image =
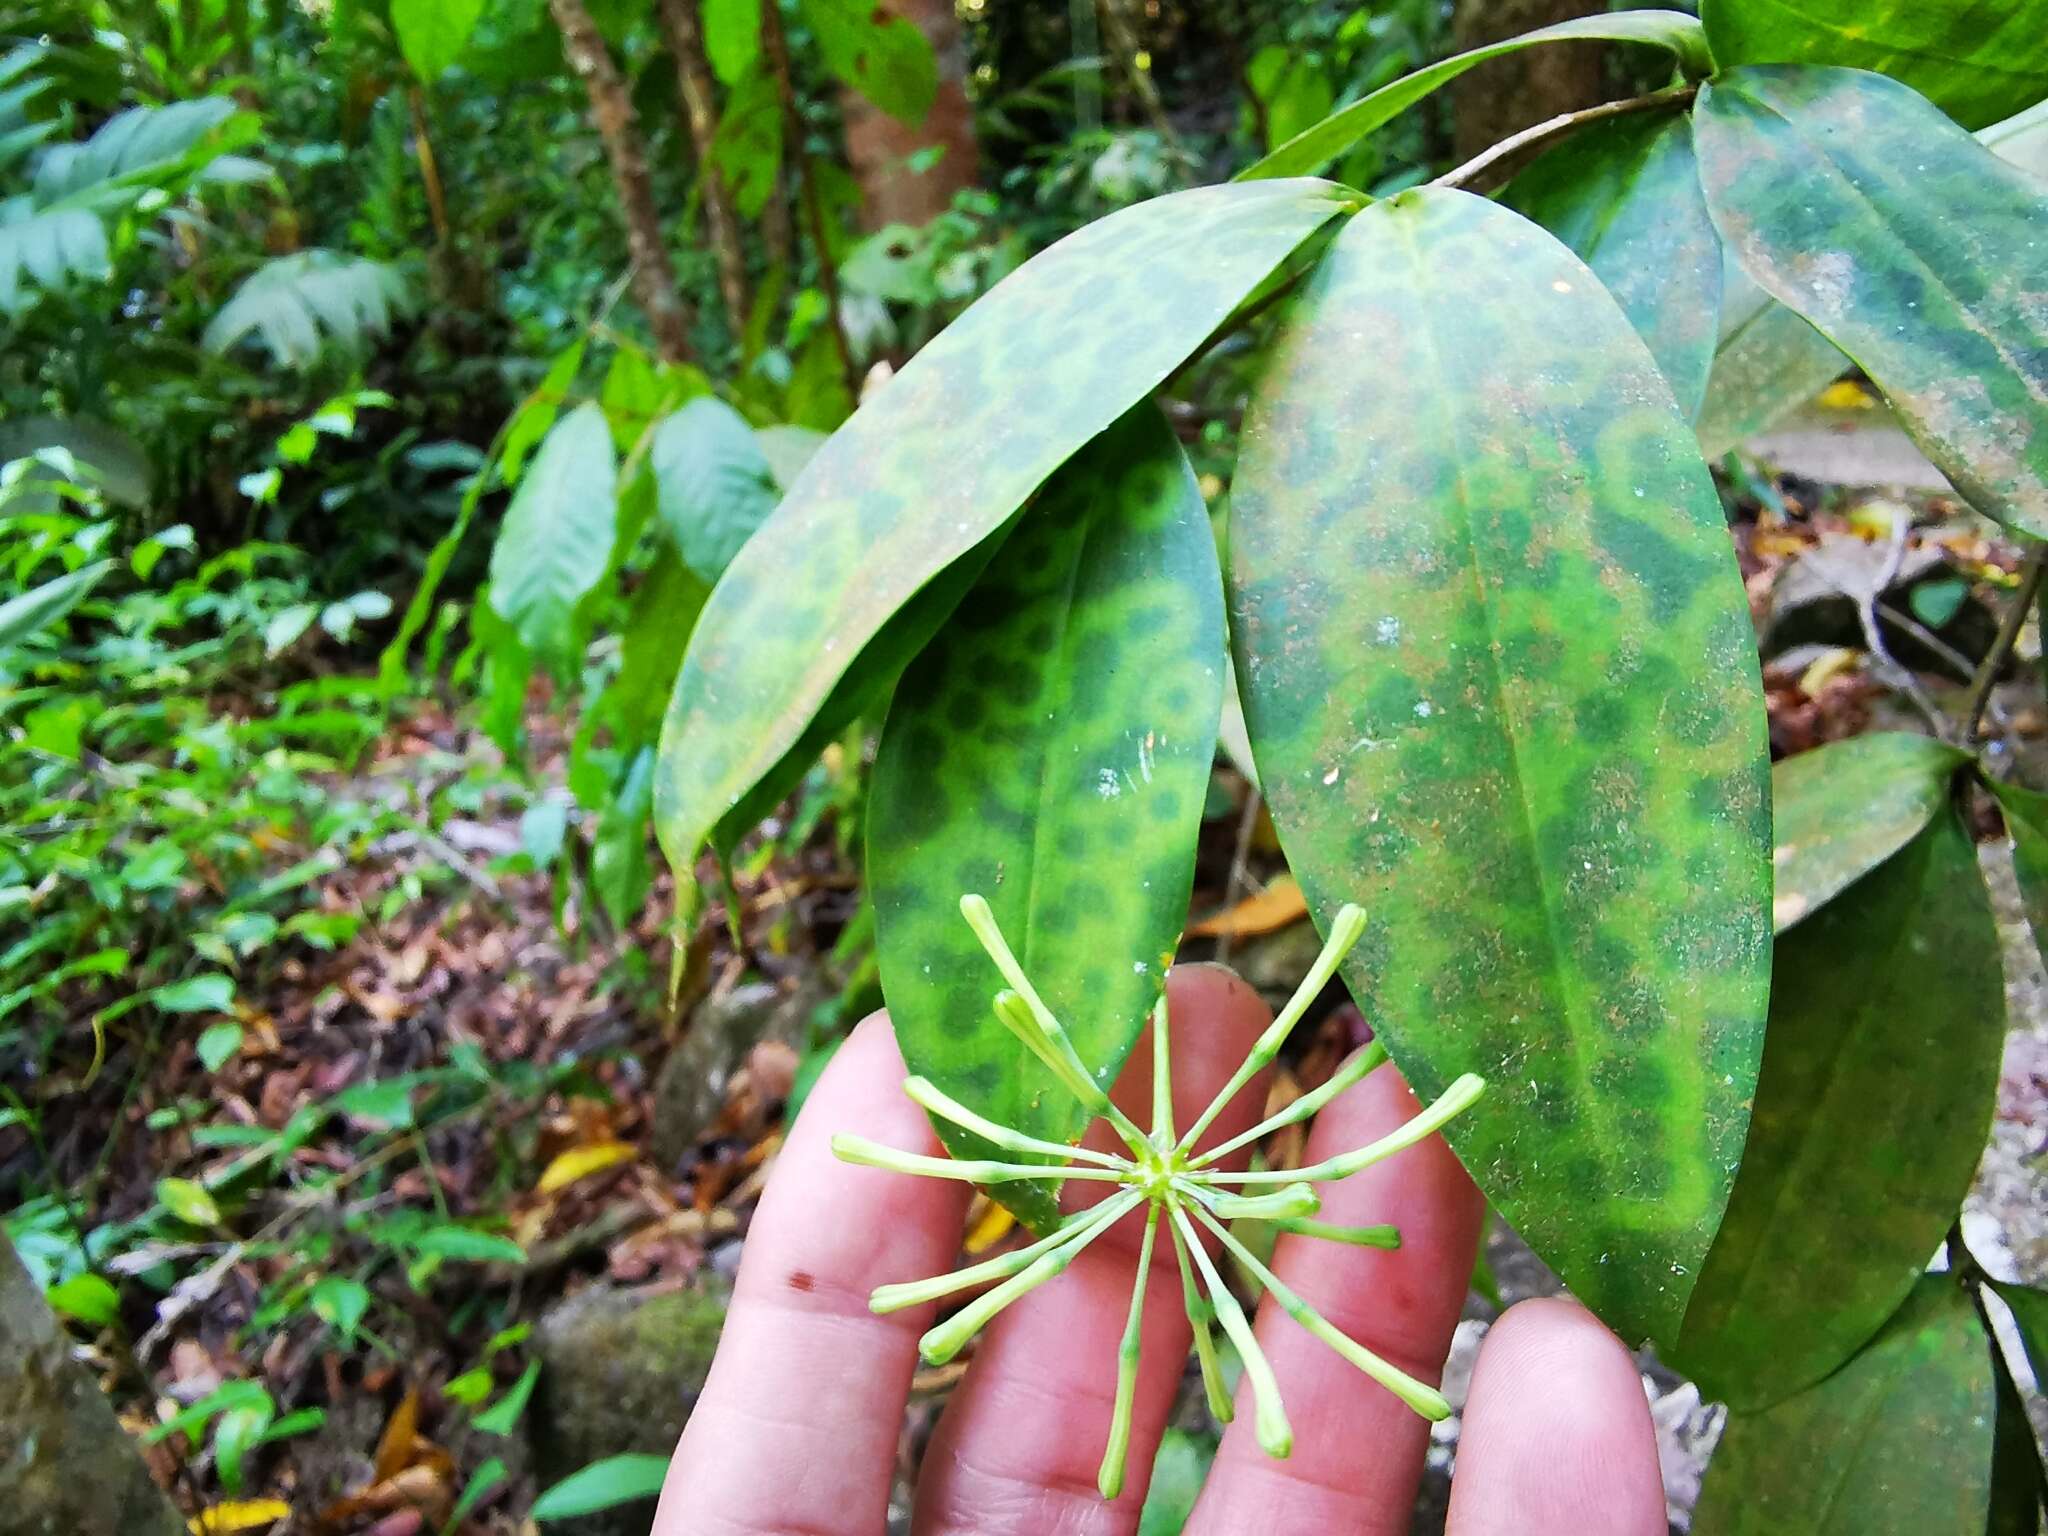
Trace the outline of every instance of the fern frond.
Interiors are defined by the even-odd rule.
[[[415,302],[411,286],[395,266],[314,248],[271,260],[251,275],[214,317],[203,336],[207,348],[225,353],[254,333],[280,364],[295,368],[310,365],[327,342],[355,350],[388,332],[393,314],[410,312]]]

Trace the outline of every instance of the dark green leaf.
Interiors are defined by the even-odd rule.
[[[535,1360],[529,1364],[511,1387],[487,1410],[474,1418],[475,1427],[481,1431],[502,1436],[514,1433],[525,1411],[541,1372],[541,1361]]]
[[[653,744],[658,737],[662,715],[696,619],[709,595],[709,587],[692,574],[672,552],[664,551],[635,591],[621,637],[619,673],[604,694],[604,706],[617,742],[628,749]]]
[[[1996,1410],[1991,1490],[1985,1536],[2040,1536],[2043,1475],[2041,1453],[2028,1414],[1993,1340],[1990,1344],[1996,1381]]]
[[[1880,1335],[1842,1369],[1806,1392],[1759,1413],[1733,1413],[1709,1470],[1692,1528],[1694,1536],[1929,1536],[1937,1533],[1974,1533],[1984,1529],[1989,1501],[1995,1397],[1987,1343],[1967,1295],[1947,1276],[1922,1279]]]
[[[720,82],[728,86],[735,85],[749,73],[759,55],[761,43],[761,0],[704,0],[702,7],[702,26],[707,57]]]
[[[868,869],[876,911],[881,979],[907,1065],[998,1122],[1057,1141],[1079,1134],[1087,1116],[995,1017],[989,1002],[1003,982],[958,911],[963,893],[983,894],[1027,972],[1103,1085],[1110,1083],[1157,997],[1184,921],[1219,712],[1224,641],[1220,574],[1204,504],[1187,460],[1155,407],[1146,402],[1057,472],[964,601],[954,626],[905,675],[888,714],[870,791]],[[998,1191],[1035,1222],[1053,1215],[1051,1188],[1021,1184]],[[961,1155],[988,1155],[978,1138],[942,1125],[944,1139]]]
[[[88,564],[0,603],[0,654],[53,624],[86,598],[115,565],[114,561],[106,559]]]
[[[1696,19],[1673,10],[1642,10],[1581,17],[1460,54],[1417,71],[1372,92],[1291,139],[1246,170],[1237,179],[1250,180],[1308,175],[1320,170],[1373,131],[1462,74],[1487,60],[1547,42],[1618,41],[1652,45],[1672,53],[1689,74],[1704,74],[1709,66],[1704,36]]]
[[[529,652],[557,666],[567,663],[574,649],[575,609],[607,573],[615,539],[618,494],[616,458],[606,419],[594,402],[569,413],[550,430],[512,498],[491,557],[489,602]]]
[[[2048,1382],[2048,1292],[2030,1287],[1994,1281],[1994,1289],[2010,1310],[2019,1331],[2028,1362],[2038,1383]]]
[[[530,1513],[536,1521],[560,1520],[616,1507],[622,1504],[655,1498],[660,1492],[669,1462],[666,1457],[642,1454],[626,1454],[606,1458],[585,1467],[547,1489],[536,1500]]]
[[[782,162],[784,117],[774,82],[764,70],[749,74],[730,91],[717,128],[713,154],[719,169],[726,178],[737,210],[746,220],[758,218],[776,190]]]
[[[1702,0],[1701,15],[1715,60],[1722,69],[1748,64],[1836,65],[1880,72],[1908,84],[1969,129],[1985,126],[2048,97],[2048,54],[2041,42],[2048,34],[2048,4],[2040,0],[2001,0],[1993,5],[1971,0]]]
[[[648,833],[656,755],[654,746],[646,745],[636,753],[617,792],[600,817],[592,852],[592,881],[605,912],[616,927],[626,928],[644,905],[651,882]]]
[[[1997,935],[1969,836],[1955,812],[1942,809],[1907,846],[1791,930],[1778,943],[1762,1074],[1735,1189],[1687,1316],[1677,1362],[1711,1395],[1742,1405],[1776,1402],[1836,1369],[1874,1334],[1907,1294],[1952,1221],[1982,1154],[1993,1106],[2004,1037],[2003,984]]]
[[[1026,263],[920,352],[815,455],[774,513],[733,562],[701,615],[665,722],[657,803],[662,842],[677,869],[688,871],[701,845],[790,755],[892,618],[944,572],[998,531],[1053,470],[1151,390],[1208,338],[1259,282],[1347,203],[1337,187],[1303,181],[1194,190],[1125,209],[1079,231]]]
[[[887,114],[913,126],[921,124],[935,98],[938,79],[937,60],[931,44],[914,23],[869,0],[802,0],[802,14],[816,37],[827,65],[835,75]]]
[[[691,401],[656,425],[649,456],[657,484],[660,519],[688,568],[706,583],[715,583],[745,542],[773,510],[781,494],[751,426],[731,406],[708,395]]]
[[[2023,909],[2038,945],[2048,945],[2048,797],[2000,781],[1990,784],[2000,804],[2013,848],[2013,867]]]
[[[1487,1096],[1447,1134],[1501,1211],[1600,1315],[1630,1337],[1673,1338],[1741,1147],[1767,997],[1769,834],[1764,717],[1752,630],[1716,491],[1669,391],[1624,314],[1567,249],[1507,209],[1461,192],[1421,190],[1367,208],[1335,240],[1282,332],[1248,419],[1231,521],[1233,641],[1251,743],[1281,841],[1316,913],[1358,901],[1371,917],[1346,978],[1417,1091],[1428,1098],[1466,1070],[1488,1078]]]
[[[484,0],[391,0],[391,22],[406,62],[422,81],[432,81],[457,61],[484,10]]]
[[[1758,66],[1720,76],[1702,91],[1695,121],[1703,181],[1716,225],[1759,285],[1814,326],[1879,384],[1917,444],[1980,511],[2036,536],[2048,535],[2048,279],[2039,254],[2048,201],[2040,185],[1992,154],[1913,91],[1882,76],[1840,69]]]
[[[1909,843],[1951,798],[1955,772],[1969,761],[1968,755],[1931,738],[1911,733],[1881,732],[1827,745],[1782,761],[1772,771],[1775,852],[1774,927],[1782,933]]]
[[[1556,235],[1590,266],[1638,329],[1672,388],[1683,414],[1691,420],[1699,411],[1716,345],[1722,282],[1722,253],[1700,188],[1689,117],[1640,113],[1590,124],[1531,164],[1504,191],[1503,200]]]

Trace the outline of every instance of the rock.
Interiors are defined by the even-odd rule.
[[[596,1460],[625,1453],[670,1454],[706,1379],[728,1306],[724,1292],[701,1289],[637,1293],[599,1285],[557,1304],[539,1321],[533,1338],[542,1366],[530,1425],[538,1485],[543,1489]],[[550,1527],[566,1536],[645,1536],[653,1508],[635,1505]]]
[[[1784,566],[1773,585],[1761,643],[1762,655],[1782,666],[1806,648],[1863,647],[1866,641],[1858,611],[1885,575],[1891,552],[1886,544],[1868,542],[1850,533],[1828,532],[1808,550]],[[1929,646],[1914,629],[1881,611],[1877,619],[1884,642],[1900,664],[1916,671],[1943,673],[1967,682],[1971,667],[1991,646],[1998,624],[1997,616],[1982,602],[1965,591],[1936,626],[1914,621],[1934,633],[1941,646]],[[1913,618],[1916,587],[1962,582],[1963,578],[1936,546],[1920,545],[1907,550],[1882,595],[1885,609]],[[1928,618],[1941,616],[1930,608]]]
[[[94,1380],[72,1356],[69,1342],[38,1289],[0,1229],[0,1523],[11,1536],[183,1536],[184,1522],[154,1481]]]
[[[658,1166],[672,1170],[697,1144],[724,1108],[729,1081],[759,1043],[772,1042],[798,1052],[806,1045],[812,1013],[835,994],[827,978],[815,974],[786,989],[767,982],[749,984],[705,999],[693,1010],[686,1035],[660,1068],[654,1088],[652,1147]]]

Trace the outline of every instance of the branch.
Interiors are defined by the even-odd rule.
[[[1640,112],[1682,107],[1692,102],[1698,91],[1697,83],[1688,83],[1654,92],[1559,115],[1514,134],[1431,182],[1430,186],[1461,188],[1492,166],[1523,149],[1562,134],[1589,122]]]
[[[728,186],[713,157],[718,114],[695,0],[659,0],[657,15],[674,61],[703,194],[707,233],[717,260],[719,285],[734,337],[742,333],[748,317],[747,277],[738,224]]]
[[[2027,555],[2021,569],[2018,588],[1991,647],[1978,668],[1962,707],[1963,739],[1965,746],[1974,747],[1978,741],[1981,722],[1996,677],[2012,651],[2026,617],[2042,587],[2044,568],[2048,568],[2048,543],[2029,539]]]
[[[1896,659],[1885,641],[1876,611],[1881,598],[1897,578],[1911,531],[1911,519],[1902,512],[1894,517],[1891,545],[1884,566],[1867,591],[1854,593],[1838,585],[1856,604],[1858,620],[1865,639],[1866,648],[1888,685],[1905,696],[1928,722],[1939,740],[1950,740],[1949,723],[1921,685],[1915,674]]]
[[[762,38],[782,107],[788,151],[794,155],[801,200],[818,263],[820,286],[827,300],[832,335],[840,357],[844,379],[854,405],[860,402],[860,381],[856,373],[851,347],[844,329],[838,273],[831,247],[822,202],[804,144],[805,129],[795,93],[786,37],[775,3],[762,5]]]
[[[562,34],[567,60],[588,94],[595,123],[607,153],[624,220],[635,296],[647,317],[661,359],[671,363],[690,361],[689,314],[677,288],[674,272],[662,234],[650,176],[629,93],[583,0],[549,0],[550,9]]]

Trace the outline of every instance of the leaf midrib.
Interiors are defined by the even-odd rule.
[[[1581,1102],[1600,1105],[1610,1131],[1615,1124],[1593,1082],[1583,1051],[1575,1047],[1583,1034],[1580,1021],[1591,1017],[1590,992],[1572,965],[1555,962],[1569,953],[1560,926],[1560,902],[1538,856],[1534,806],[1530,802],[1517,727],[1522,723],[1509,706],[1498,650],[1499,634],[1473,527],[1458,412],[1447,408],[1444,415],[1458,503],[1464,515],[1461,528],[1478,604],[1490,640],[1485,651],[1496,709],[1510,728],[1504,731],[1515,794],[1528,840],[1528,862],[1538,891],[1553,958],[1552,970],[1565,1004],[1565,1023],[1574,1043],[1573,1066],[1583,1092]],[[1416,327],[1441,399],[1456,402],[1435,332],[1435,311],[1423,306],[1425,321]],[[1412,269],[1426,282],[1427,274],[1413,220],[1400,220],[1398,229],[1408,248]]]

